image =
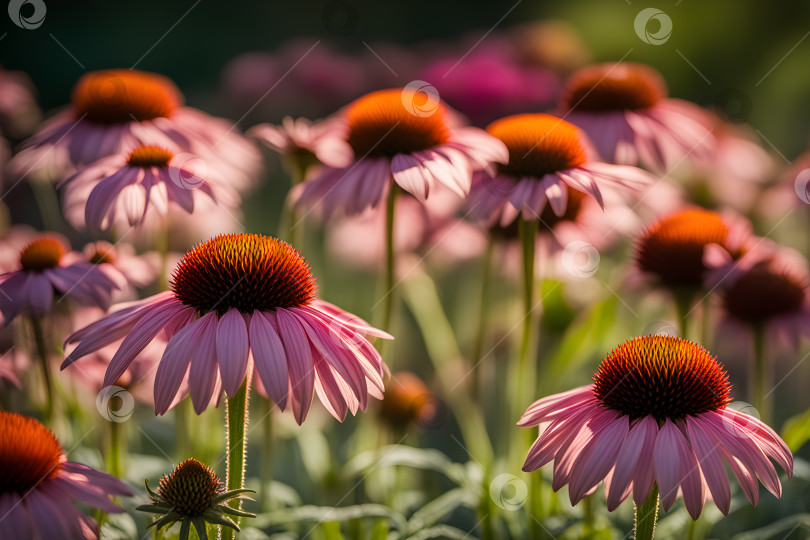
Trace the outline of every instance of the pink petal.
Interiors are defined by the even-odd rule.
[[[683,492],[684,502],[690,515],[695,519],[700,515],[705,498],[700,471],[695,455],[684,436],[672,421],[667,419],[659,431],[656,440],[654,451],[654,464],[657,481],[660,489],[662,507],[668,511],[677,499],[680,486]]]
[[[232,308],[220,317],[216,330],[216,357],[218,362],[224,390],[229,397],[234,396],[244,381],[247,367],[249,350],[248,333],[244,317],[237,309]]]
[[[615,464],[618,453],[629,431],[629,421],[625,415],[614,419],[601,431],[595,435],[584,452],[580,456],[573,467],[569,489],[569,496],[572,504],[576,504],[587,492],[597,486],[605,477]]]
[[[158,365],[154,386],[155,414],[162,415],[167,411],[178,391],[188,369],[191,358],[203,336],[204,331],[212,318],[216,317],[216,312],[210,312],[182,329],[170,340]]]
[[[314,390],[314,365],[309,344],[306,335],[291,313],[284,309],[276,309],[276,321],[278,325],[279,333],[286,352],[290,380],[293,412],[298,425],[302,424],[310,408]]]
[[[283,411],[286,407],[288,396],[289,379],[286,354],[276,328],[271,317],[261,312],[255,312],[251,319],[249,332],[250,346],[256,367],[264,387],[271,398]]]
[[[194,351],[188,353],[191,357],[188,382],[189,386],[189,392],[195,412],[199,415],[209,406],[217,381],[217,361],[219,357],[219,336],[216,315],[210,317],[206,315],[200,320],[205,319],[198,331],[199,341],[190,347],[194,347]]]
[[[697,423],[689,416],[684,420],[688,436],[713,499],[715,503],[724,515],[728,515],[731,499],[729,481],[723,462],[717,449],[717,445],[703,430],[700,424]]]

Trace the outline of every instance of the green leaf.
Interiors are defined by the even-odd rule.
[[[345,540],[343,535],[341,531],[339,523],[335,522],[325,522],[320,524],[320,529],[323,534],[325,540]]]
[[[225,492],[213,499],[212,503],[215,504],[220,503],[229,499],[237,497],[240,493],[255,493],[255,491],[247,488],[243,488],[241,489],[237,489]],[[249,498],[248,498],[248,500],[254,500]]]
[[[360,454],[350,461],[344,468],[344,475],[350,479],[361,475],[368,469],[395,466],[405,466],[421,470],[430,470],[442,473],[457,484],[462,485],[466,483],[467,477],[465,466],[454,462],[441,452],[434,449],[425,449],[402,445],[392,445],[383,447],[375,451],[371,451]]]
[[[229,519],[221,514],[211,511],[207,511],[201,516],[210,523],[217,525],[227,526],[239,531],[239,527],[233,522]]]
[[[364,504],[344,507],[330,507],[308,506],[279,510],[259,515],[252,524],[255,527],[262,529],[272,525],[286,524],[292,522],[312,521],[323,522],[345,522],[353,519],[368,518],[385,518],[392,522],[398,530],[404,530],[407,525],[405,518],[397,512],[385,506],[376,504]]]
[[[459,507],[464,506],[475,508],[478,503],[478,499],[476,495],[463,488],[457,488],[447,492],[425,505],[414,513],[411,517],[408,523],[408,532],[414,532],[419,531],[432,525]]]
[[[194,518],[193,517],[192,522],[197,532],[197,534],[200,540],[208,540],[208,536],[207,532],[206,523],[202,517],[198,516]]]
[[[127,540],[138,537],[138,528],[133,517],[126,513],[108,514],[105,519],[101,527],[101,537],[107,540]]]
[[[780,538],[787,531],[793,532],[800,528],[806,531],[810,529],[810,514],[797,514],[781,519],[762,528],[738,534],[731,538],[734,540],[758,540],[768,538]]]
[[[179,538],[181,540],[189,540],[191,521],[187,519],[182,521]]]
[[[370,539],[371,540],[387,540],[390,530],[388,522],[384,520],[380,520],[375,523]]]
[[[792,417],[786,421],[782,431],[782,438],[793,453],[797,452],[810,438],[810,408],[804,412]]]
[[[408,540],[424,540],[440,538],[440,539],[453,540],[470,540],[475,538],[471,534],[460,529],[446,525],[436,525],[436,526],[424,529],[413,535],[407,537]]]
[[[599,302],[586,312],[581,320],[573,323],[566,332],[559,346],[550,361],[551,371],[554,375],[574,368],[576,360],[583,361],[587,360],[587,352],[597,347],[611,329],[615,317],[618,301],[614,296]]]
[[[221,512],[231,515],[238,516],[238,517],[255,518],[257,515],[238,509],[232,508],[226,505],[221,505],[218,507]]]

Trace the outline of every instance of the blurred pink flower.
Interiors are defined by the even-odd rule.
[[[128,153],[110,155],[80,169],[77,173],[62,180],[57,187],[63,190],[62,205],[66,220],[77,228],[89,228],[107,230],[116,226],[126,229],[142,225],[147,216],[159,220],[175,207],[192,214],[200,200],[208,198],[219,204],[232,208],[239,204],[240,196],[218,171],[209,169],[204,161],[182,154],[177,155],[165,148],[148,145],[134,148]]]
[[[120,287],[95,265],[84,261],[78,252],[69,251],[67,240],[53,233],[47,233],[39,236],[28,244],[20,253],[18,270],[3,274],[0,278],[0,313],[4,325],[9,325],[21,312],[37,317],[42,317],[50,311],[56,294],[84,305],[94,305],[106,310],[112,302],[112,293]]]
[[[523,470],[534,471],[554,460],[552,488],[556,491],[567,484],[572,505],[595,491],[604,479],[608,511],[612,511],[631,494],[639,507],[656,487],[660,490],[661,504],[667,512],[679,497],[683,497],[687,511],[696,521],[709,497],[725,516],[730,511],[731,495],[726,468],[727,463],[753,506],[759,499],[758,478],[771,493],[780,498],[782,490],[772,459],[791,476],[793,471],[793,456],[784,441],[768,426],[755,418],[728,408],[731,389],[724,369],[709,352],[698,345],[676,337],[654,335],[634,338],[614,349],[602,362],[592,384],[541,399],[530,406],[517,424],[522,427],[539,426],[539,436],[529,451]]]
[[[120,242],[116,246],[104,241],[95,241],[84,246],[83,255],[86,261],[95,265],[109,278],[117,284],[119,289],[113,295],[113,299],[117,302],[135,299],[137,296],[135,288],[143,288],[154,283],[158,275],[160,264],[160,256],[155,252],[138,255],[132,245]]]
[[[659,73],[645,65],[630,63],[606,63],[586,67],[575,73],[566,84],[559,110],[562,117],[580,127],[593,141],[600,156],[608,162],[629,165],[640,164],[658,173],[666,172],[685,159],[706,163],[713,159],[716,145],[711,114],[697,106],[686,101],[667,98],[665,84]]]
[[[315,299],[315,281],[306,262],[292,247],[276,239],[257,235],[241,234],[220,236],[193,247],[177,265],[170,290],[131,304],[70,335],[65,343],[77,345],[63,363],[63,369],[84,356],[124,338],[106,370],[105,387],[117,381],[143,349],[161,333],[168,341],[157,369],[154,390],[155,412],[163,415],[177,400],[178,392],[188,372],[189,391],[196,413],[201,413],[224,390],[229,397],[234,395],[254,368],[270,396],[282,410],[290,406],[299,425],[305,420],[315,392],[329,412],[342,422],[348,411],[366,410],[369,395],[381,397],[386,369],[379,354],[364,336],[391,337],[331,304]]]
[[[136,70],[106,70],[87,73],[80,78],[73,89],[71,106],[45,122],[37,134],[23,144],[22,149],[9,164],[10,175],[18,178],[29,177],[34,180],[58,181],[81,167],[108,156],[125,153],[139,146],[154,145],[169,149],[174,153],[189,153],[203,161],[209,170],[215,171],[231,185],[238,189],[255,185],[261,166],[261,156],[254,144],[240,135],[233,124],[182,105],[182,94],[167,77]]]
[[[22,251],[32,240],[36,238],[39,234],[33,227],[26,225],[14,225],[5,231],[0,239],[0,274],[11,272],[20,269],[20,255]]]
[[[18,139],[28,136],[34,131],[41,120],[42,114],[36,100],[34,86],[27,74],[20,71],[7,71],[0,66],[0,133],[14,139]]]
[[[470,213],[475,218],[488,223],[499,222],[501,226],[508,226],[521,215],[524,220],[540,219],[545,214],[548,219],[564,216],[568,206],[570,188],[592,197],[603,207],[603,189],[639,189],[652,184],[653,177],[643,170],[630,166],[614,165],[590,160],[586,153],[587,142],[576,127],[561,119],[545,114],[525,114],[506,117],[488,126],[488,132],[504,142],[509,151],[509,163],[498,167],[497,175],[478,173],[476,177],[477,189],[469,198]]]
[[[342,121],[333,135],[343,141],[345,154],[351,161],[350,165],[342,167],[324,167],[319,175],[303,185],[297,203],[305,207],[320,207],[326,220],[339,211],[347,215],[357,215],[369,208],[375,208],[395,184],[424,202],[438,182],[462,197],[469,193],[472,171],[491,168],[494,162],[506,161],[507,153],[503,143],[479,129],[455,126],[447,117],[445,107],[435,95],[422,89],[406,88],[373,92],[357,100],[340,113]]]
[[[332,136],[335,129],[334,124],[341,121],[335,118],[314,122],[304,118],[294,119],[286,115],[282,121],[282,125],[262,124],[255,126],[248,131],[247,135],[255,138],[288,160],[300,170],[306,170],[320,162],[329,166],[339,167],[347,165],[348,158],[343,142]]]

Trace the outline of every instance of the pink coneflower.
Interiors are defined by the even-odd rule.
[[[26,225],[14,225],[5,231],[0,239],[0,273],[5,273],[14,271],[19,269],[20,257],[21,250],[40,234],[33,227]]]
[[[6,326],[22,312],[38,318],[44,316],[50,311],[55,295],[61,295],[80,304],[97,306],[105,309],[110,306],[112,293],[120,287],[95,265],[82,260],[81,255],[68,249],[66,240],[54,234],[43,234],[29,243],[20,253],[18,270],[0,275],[0,313]]]
[[[207,198],[229,207],[239,205],[239,195],[200,160],[188,159],[188,154],[177,155],[163,147],[147,145],[138,147],[127,153],[107,156],[87,166],[58,184],[63,191],[63,212],[67,220],[77,228],[109,229],[116,225],[133,227],[141,225],[147,217],[160,218],[175,207],[191,214],[201,198]]]
[[[106,156],[125,153],[138,146],[153,145],[193,154],[205,162],[209,169],[219,171],[233,186],[244,187],[255,183],[255,173],[260,167],[260,155],[254,145],[239,134],[230,123],[182,105],[183,97],[173,82],[161,75],[135,70],[118,69],[91,72],[82,76],[73,88],[71,107],[45,122],[39,132],[26,142],[12,161],[12,174],[21,177],[28,176],[57,181],[77,168],[91,164]]]
[[[392,89],[373,92],[355,101],[342,114],[342,124],[335,135],[343,137],[345,153],[353,161],[346,167],[324,167],[320,175],[305,184],[298,202],[307,207],[321,206],[326,219],[339,211],[349,215],[356,215],[371,207],[376,207],[395,184],[421,200],[426,200],[437,181],[463,197],[469,192],[472,171],[490,167],[493,162],[506,161],[506,151],[502,143],[477,128],[457,127],[448,121],[448,112],[435,94],[422,91],[409,96],[406,89]]]
[[[193,247],[181,260],[174,272],[171,290],[131,304],[72,334],[65,342],[79,344],[63,363],[63,368],[82,357],[121,338],[125,339],[110,363],[105,380],[105,387],[116,381],[149,342],[163,330],[169,341],[158,367],[155,384],[155,413],[164,414],[170,407],[187,372],[194,410],[201,413],[209,404],[219,383],[228,396],[236,394],[253,365],[269,395],[283,411],[290,406],[298,424],[304,422],[315,391],[327,409],[341,421],[348,411],[366,410],[369,393],[381,395],[385,368],[380,357],[364,336],[391,337],[340,309],[315,297],[315,281],[305,260],[287,244],[276,239],[254,234],[222,235]]]
[[[97,539],[99,534],[97,524],[73,505],[80,503],[111,513],[119,513],[123,510],[110,500],[110,496],[132,496],[132,491],[118,479],[81,464],[68,461],[60,444],[52,432],[35,419],[0,410],[0,527],[4,537],[19,539],[29,538],[50,539]]]
[[[640,164],[656,172],[665,172],[686,158],[698,161],[710,161],[715,142],[711,131],[712,117],[708,112],[688,102],[667,97],[666,85],[658,72],[645,65],[630,63],[607,63],[586,67],[575,73],[567,82],[559,113],[583,130],[593,141],[601,157],[612,163],[631,165]]]
[[[697,519],[707,498],[711,498],[724,515],[729,511],[731,494],[724,461],[733,472],[750,502],[755,506],[759,497],[757,478],[777,497],[781,496],[781,486],[771,458],[791,476],[793,467],[793,458],[787,446],[772,429],[755,418],[728,408],[731,388],[723,368],[710,353],[698,345],[676,337],[655,335],[634,338],[614,349],[602,362],[592,384],[538,400],[528,408],[518,424],[523,427],[540,426],[539,436],[529,452],[523,470],[533,471],[554,460],[552,488],[556,491],[568,483],[571,503],[575,504],[604,481],[608,510],[612,511],[632,492],[635,503],[640,506],[649,498],[657,502],[659,489],[662,505],[667,511],[681,494],[692,519]]]
[[[333,118],[313,123],[304,118],[294,118],[287,116],[282,119],[281,125],[263,124],[255,126],[248,131],[248,135],[254,137],[301,169],[305,170],[319,162],[331,166],[338,167],[345,166],[350,159],[345,150],[345,144],[331,136],[339,119]]]
[[[0,133],[11,138],[18,139],[30,135],[41,120],[42,114],[35,97],[35,89],[28,75],[20,71],[8,71],[0,67]]]
[[[105,241],[98,241],[87,244],[83,249],[83,255],[87,262],[97,265],[102,272],[118,284],[121,294],[115,294],[122,299],[130,299],[134,294],[133,287],[144,288],[156,281],[160,265],[158,253],[149,253],[139,256],[132,245],[119,242],[115,245]]]
[[[568,206],[570,188],[593,197],[603,205],[602,188],[639,188],[649,184],[653,177],[636,167],[609,164],[589,160],[586,151],[587,142],[576,127],[562,119],[547,114],[523,114],[504,118],[493,123],[487,129],[489,133],[505,143],[509,151],[509,162],[498,166],[497,175],[479,174],[476,179],[481,185],[469,202],[472,215],[483,220],[498,220],[502,226],[510,225],[520,214],[524,220],[536,220],[545,214],[563,217]],[[570,199],[574,205],[578,199],[576,195]],[[552,212],[545,211],[548,206]]]

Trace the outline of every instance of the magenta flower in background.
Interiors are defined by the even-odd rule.
[[[644,336],[627,341],[612,351],[602,362],[592,384],[538,400],[528,408],[518,424],[523,427],[539,426],[539,436],[529,451],[523,471],[533,471],[554,460],[552,488],[556,491],[568,483],[570,501],[574,505],[604,482],[608,510],[612,511],[632,493],[636,505],[642,505],[657,484],[663,508],[668,511],[681,495],[692,519],[698,519],[707,498],[711,498],[724,515],[729,513],[731,498],[726,463],[736,477],[749,501],[756,506],[759,496],[757,477],[776,498],[782,495],[781,485],[771,459],[791,475],[793,470],[793,457],[787,446],[771,428],[753,417],[728,408],[731,389],[724,369],[709,352],[694,343],[671,336]]]
[[[303,185],[297,204],[307,207],[320,207],[326,220],[339,211],[347,215],[356,215],[379,204],[394,183],[420,200],[425,200],[437,182],[461,196],[469,193],[472,171],[490,168],[494,162],[506,162],[507,156],[504,144],[479,129],[455,126],[444,107],[434,92],[418,88],[406,88],[377,91],[360,98],[340,113],[342,121],[333,136],[340,138],[350,164],[344,167],[323,167],[319,175]]]
[[[158,146],[192,154],[204,162],[209,170],[218,171],[233,187],[241,189],[255,184],[257,172],[261,170],[261,156],[254,144],[242,137],[231,123],[182,105],[182,94],[169,79],[160,75],[136,70],[105,70],[84,74],[73,88],[71,106],[48,120],[33,137],[24,143],[21,150],[9,164],[10,176],[40,180],[57,181],[85,166],[111,155],[124,154],[139,146]]]
[[[630,63],[607,63],[586,67],[573,74],[566,84],[559,108],[560,115],[583,130],[593,142],[600,156],[607,162],[628,165],[640,165],[662,174],[686,159],[706,163],[711,161],[716,144],[712,114],[686,101],[668,98],[665,84],[659,73],[645,65]]]
[[[57,187],[63,190],[62,202],[65,219],[75,227],[107,230],[115,226],[122,228],[139,227],[148,219],[161,221],[171,210],[179,209],[192,214],[201,199],[207,198],[230,209],[239,205],[240,197],[219,171],[210,169],[203,160],[185,153],[177,155],[163,147],[149,145],[137,147],[126,153],[107,156],[81,169],[77,173],[62,180]]]
[[[0,134],[14,139],[18,139],[28,136],[34,131],[41,120],[42,113],[37,103],[33,84],[26,73],[19,71],[8,71],[0,67]]]
[[[69,250],[66,239],[52,233],[41,235],[29,243],[20,253],[18,270],[6,273],[0,276],[0,313],[2,317],[3,325],[9,325],[21,312],[36,317],[42,317],[50,311],[55,295],[60,295],[82,305],[94,305],[106,310],[110,306],[112,293],[120,287],[96,265],[84,261],[80,254]]]
[[[170,290],[128,305],[67,337],[66,344],[77,344],[63,364],[63,369],[82,357],[123,338],[107,370],[104,385],[114,384],[149,342],[162,332],[169,340],[157,369],[154,392],[156,414],[163,414],[171,407],[188,372],[189,391],[195,410],[200,414],[219,394],[219,387],[232,397],[254,367],[271,399],[283,410],[290,407],[299,425],[307,416],[314,391],[333,416],[343,421],[348,411],[366,410],[369,395],[381,397],[386,369],[380,356],[364,336],[392,337],[315,296],[315,281],[306,262],[292,247],[274,238],[248,234],[222,235],[196,246],[182,258],[174,273]]]
[[[551,209],[549,216],[563,217],[568,206],[570,188],[591,196],[603,207],[602,189],[639,189],[652,184],[653,177],[644,171],[634,167],[608,164],[589,159],[587,149],[588,142],[574,126],[559,118],[544,114],[523,114],[504,118],[493,123],[486,130],[504,143],[510,152],[508,164],[498,166],[497,174],[478,173],[475,181],[480,184],[468,200],[471,216],[490,223],[497,221],[502,226],[510,225],[520,214],[526,220],[540,219],[547,207]],[[579,194],[571,198],[573,205],[579,201]]]
[[[80,503],[110,513],[119,513],[123,510],[110,500],[110,496],[132,496],[133,492],[120,480],[81,464],[68,461],[60,444],[52,432],[35,419],[10,412],[0,411],[0,527],[4,538],[25,539],[98,539],[99,532],[97,524],[74,505]]]

